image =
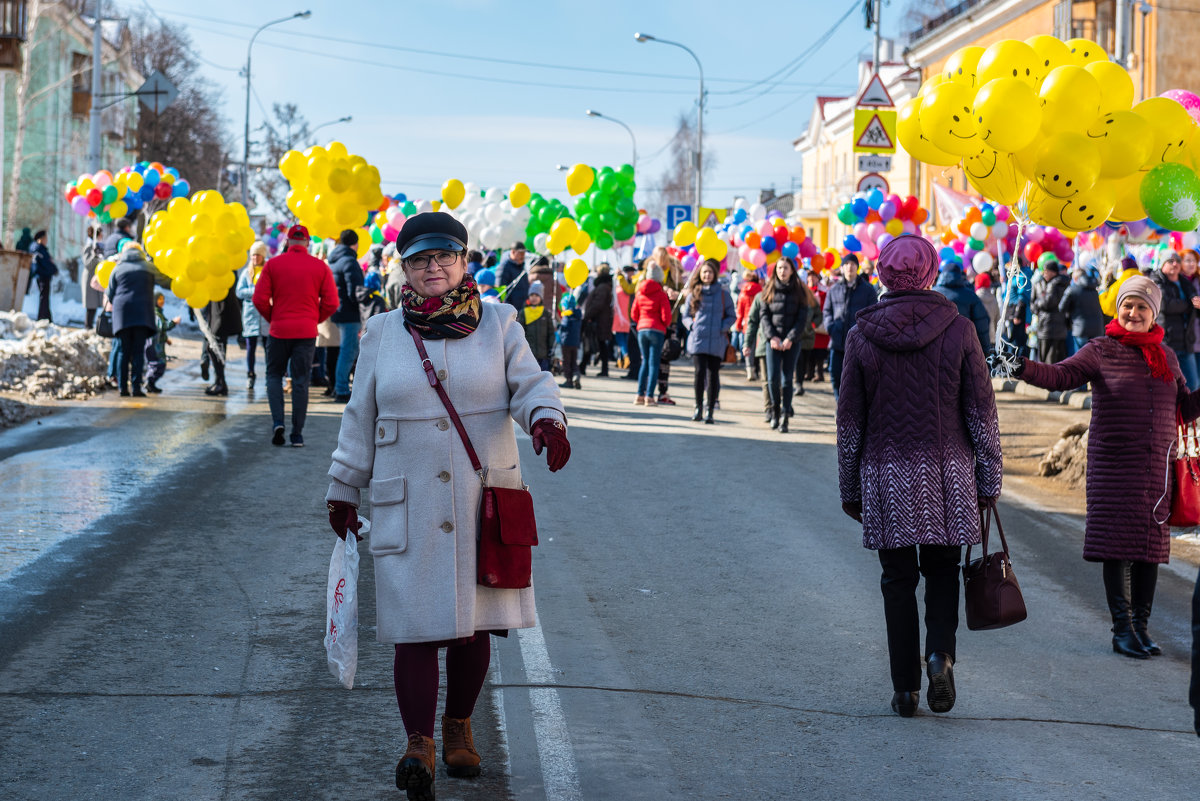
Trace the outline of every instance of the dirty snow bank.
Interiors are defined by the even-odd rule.
[[[110,342],[90,330],[66,329],[44,321],[32,321],[25,313],[0,311],[0,391],[11,391],[34,397],[50,397],[60,399],[87,398],[104,391]]]

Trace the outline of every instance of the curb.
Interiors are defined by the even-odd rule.
[[[1060,392],[1046,390],[1015,379],[992,378],[992,384],[994,392],[1012,392],[1041,401],[1050,402],[1073,407],[1082,410],[1091,410],[1091,395],[1090,391],[1071,390]]]

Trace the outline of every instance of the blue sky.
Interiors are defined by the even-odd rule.
[[[270,20],[311,8],[310,19],[289,21],[262,32],[254,46],[251,128],[258,126],[273,102],[295,102],[313,126],[350,114],[354,122],[325,128],[317,135],[323,143],[334,137],[381,168],[385,191],[434,198],[447,177],[505,187],[522,180],[544,194],[566,195],[558,163],[620,164],[631,160],[630,134],[614,123],[584,116],[588,107],[627,123],[637,135],[639,184],[655,184],[667,163],[666,145],[680,112],[694,115],[698,81],[695,63],[681,48],[634,40],[635,30],[687,44],[703,62],[709,92],[705,128],[706,147],[718,164],[705,185],[705,205],[727,205],[736,194],[753,197],[762,186],[787,192],[800,175],[800,161],[790,142],[802,133],[816,94],[847,94],[853,90],[857,55],[871,50],[871,34],[863,28],[861,0],[789,0],[771,5],[659,0],[590,2],[535,0],[340,1],[318,0],[149,0],[149,6],[165,20],[186,26],[204,62],[203,75],[223,89],[225,115],[240,152],[245,83],[238,75],[253,28]],[[759,84],[812,47],[817,46],[795,70]],[[895,4],[884,8],[884,35],[895,31]],[[854,9],[831,36],[823,36],[853,5]],[[145,0],[123,0],[126,10],[146,5]],[[478,58],[528,62],[532,67]]]

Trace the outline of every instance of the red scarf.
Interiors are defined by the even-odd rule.
[[[1144,358],[1150,369],[1152,377],[1159,378],[1168,383],[1172,383],[1176,380],[1169,368],[1162,342],[1166,331],[1160,326],[1155,324],[1148,333],[1129,332],[1114,318],[1106,327],[1106,334],[1124,345],[1140,348]]]

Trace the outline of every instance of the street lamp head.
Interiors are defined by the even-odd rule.
[[[305,19],[310,18],[312,14],[311,10],[306,10],[304,11],[295,13],[293,16],[295,18],[300,18]]]
[[[338,120],[339,123],[347,123],[352,122],[352,118],[351,114],[343,117]]]
[[[586,110],[586,115],[590,117],[601,117],[604,116],[600,113],[590,109]]]
[[[639,42],[644,42],[648,41],[655,40],[654,36],[648,34],[644,34],[639,32],[634,34],[635,40]]]
[[[569,171],[570,168],[568,166],[561,164],[556,164],[556,170],[563,172]]]

